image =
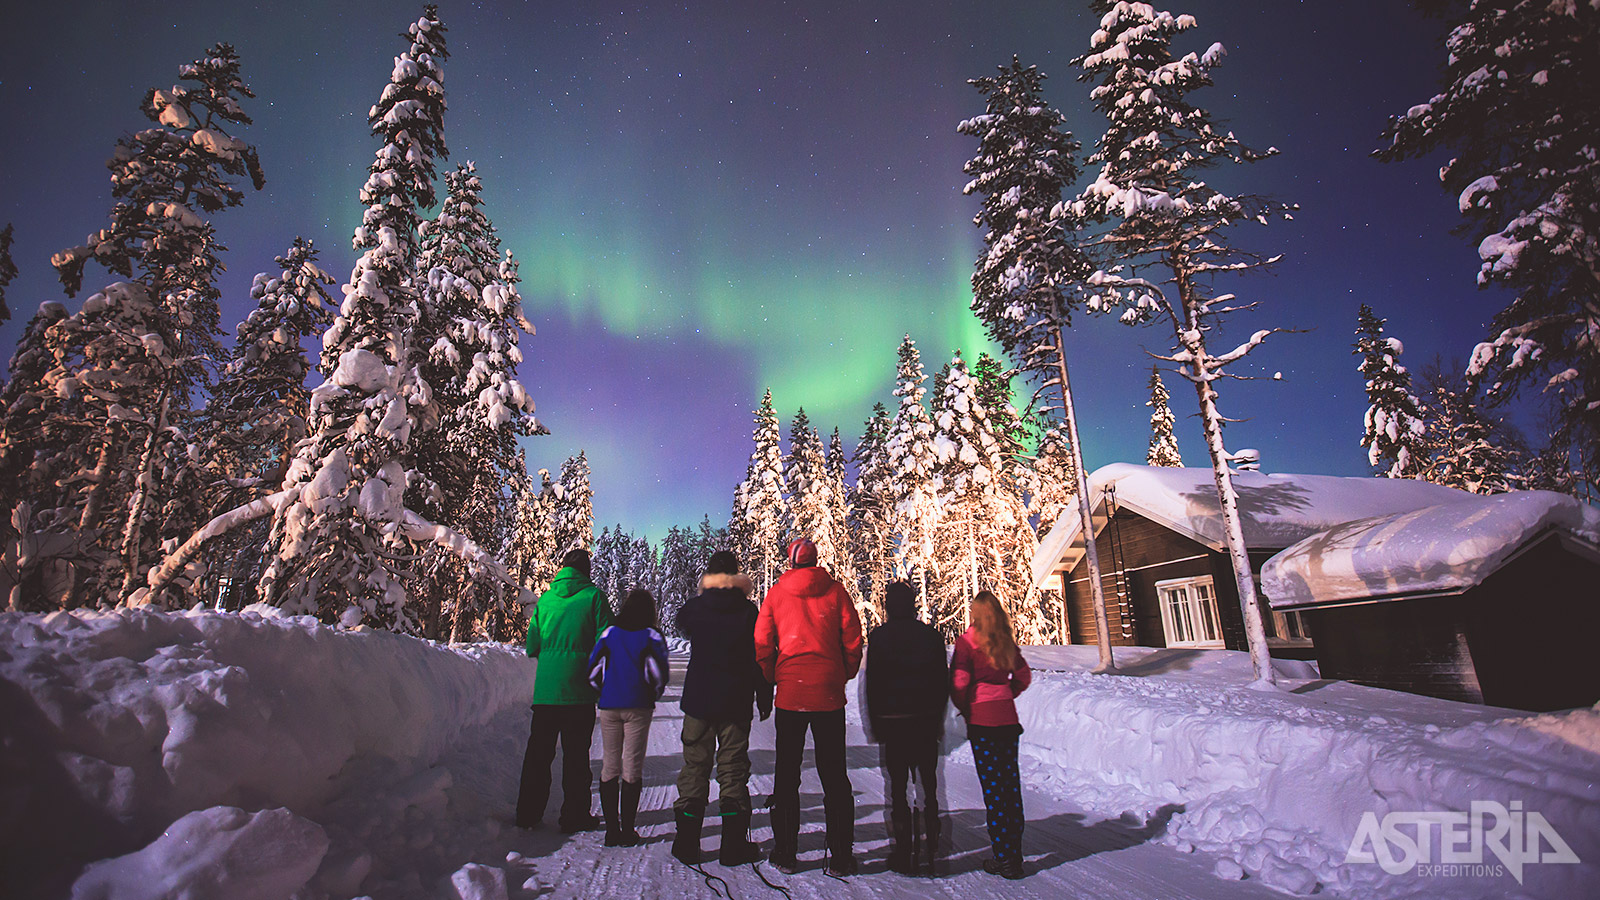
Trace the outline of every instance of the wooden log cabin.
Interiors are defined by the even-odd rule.
[[[1247,649],[1237,589],[1226,547],[1211,468],[1166,468],[1113,463],[1092,473],[1089,496],[1113,646],[1131,646]],[[1415,480],[1234,472],[1249,559],[1258,576],[1266,559],[1307,537],[1352,519],[1425,507],[1461,497],[1463,492]],[[1079,511],[1073,506],[1044,537],[1032,568],[1035,584],[1059,596],[1072,643],[1093,644],[1097,639]],[[1261,604],[1272,654],[1279,657],[1307,659],[1316,657],[1315,633],[1295,610],[1276,610]]]
[[[1530,491],[1467,498],[1411,512],[1350,522],[1305,539],[1270,559],[1263,570],[1262,587],[1276,613],[1303,615],[1317,640],[1317,658],[1322,676],[1460,701],[1539,711],[1588,706],[1600,700],[1600,668],[1593,663],[1592,639],[1600,628],[1600,510],[1558,493]]]

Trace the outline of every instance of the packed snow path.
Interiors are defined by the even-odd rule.
[[[1222,881],[1210,872],[1217,859],[1204,853],[1184,854],[1151,841],[1164,828],[1164,816],[1145,823],[1103,819],[1024,785],[1026,880],[1010,883],[980,870],[990,854],[981,795],[963,734],[948,734],[940,772],[942,805],[946,812],[947,848],[941,877],[906,877],[887,870],[886,780],[879,766],[877,749],[853,722],[847,729],[849,773],[856,800],[856,845],[861,874],[842,880],[825,875],[821,786],[810,766],[810,743],[802,783],[801,871],[789,877],[762,862],[760,875],[790,891],[795,899],[830,897],[890,898],[935,897],[962,898],[1243,898],[1284,896],[1259,884]],[[604,848],[600,832],[565,837],[547,826],[533,832],[509,832],[505,843],[524,857],[508,866],[513,896],[638,898],[647,884],[658,897],[714,896],[701,875],[673,859],[668,851],[674,833],[671,808],[681,756],[679,699],[685,658],[673,657],[673,681],[652,722],[638,828],[645,841],[636,848]],[[727,883],[716,888],[738,900],[778,900],[782,894],[765,884],[751,866],[729,869],[714,862],[721,828],[709,822],[702,843],[710,860],[702,868]],[[775,730],[771,720],[753,725],[751,794],[761,803],[773,786]],[[494,803],[514,796],[520,756],[483,761],[484,768],[495,770]],[[757,810],[751,835],[769,853],[773,841],[765,810]],[[556,788],[545,820],[553,821],[560,793]],[[531,879],[532,889],[519,895],[515,886]],[[597,731],[592,755],[599,759],[600,745]]]

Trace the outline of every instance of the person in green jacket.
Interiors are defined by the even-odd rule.
[[[516,814],[517,827],[535,828],[541,821],[549,798],[552,768],[558,739],[562,747],[562,805],[558,823],[564,834],[594,829],[599,822],[592,813],[590,749],[596,718],[597,692],[588,684],[588,658],[598,635],[613,622],[608,598],[590,579],[590,555],[585,549],[572,549],[563,556],[562,566],[531,612],[526,645],[527,655],[538,660],[533,700],[531,729],[523,763]]]

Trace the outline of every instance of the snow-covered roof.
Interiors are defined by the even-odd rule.
[[[1253,549],[1281,549],[1347,521],[1414,510],[1472,496],[1460,490],[1417,480],[1233,471],[1232,478],[1238,497],[1246,546]],[[1208,467],[1157,467],[1120,463],[1104,466],[1091,474],[1089,492],[1096,535],[1106,522],[1106,499],[1114,491],[1115,504],[1159,523],[1214,550],[1223,550],[1225,542],[1213,471]],[[1042,540],[1031,567],[1035,586],[1040,585],[1056,570],[1072,571],[1083,554],[1080,513],[1075,505],[1066,510]]]
[[[1361,600],[1455,594],[1475,586],[1521,552],[1552,533],[1559,536],[1571,548],[1600,561],[1600,510],[1566,495],[1544,491],[1520,491],[1488,496],[1470,495],[1452,502],[1402,513],[1350,521],[1296,543],[1270,559],[1262,569],[1262,588],[1274,608],[1289,609]]]

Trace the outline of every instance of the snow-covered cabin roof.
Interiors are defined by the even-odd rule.
[[[1459,593],[1475,586],[1526,549],[1554,533],[1572,550],[1600,561],[1600,510],[1566,495],[1544,491],[1519,491],[1489,496],[1469,495],[1455,501],[1407,512],[1347,522],[1301,541],[1272,557],[1262,569],[1262,588],[1273,608],[1290,609],[1363,601]]]
[[[1409,479],[1265,473],[1237,470],[1231,474],[1238,497],[1246,546],[1253,549],[1281,549],[1347,521],[1414,510],[1472,496],[1457,489]],[[1089,491],[1096,536],[1107,522],[1106,500],[1114,490],[1115,504],[1150,519],[1217,551],[1226,548],[1213,471],[1208,467],[1157,467],[1119,463],[1102,467],[1091,474]],[[1032,562],[1034,586],[1040,586],[1056,571],[1071,571],[1084,554],[1080,513],[1075,505],[1064,511],[1043,540]]]

